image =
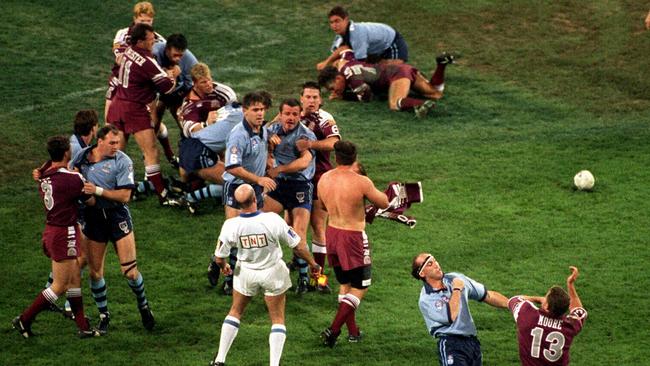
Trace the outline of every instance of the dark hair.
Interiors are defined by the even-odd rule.
[[[312,81],[306,81],[306,82],[302,84],[300,95],[302,96],[304,94],[304,90],[307,89],[314,89],[319,91],[320,94],[320,84],[319,86],[318,82]]]
[[[338,164],[345,165],[352,165],[356,159],[357,155],[357,151],[356,147],[352,142],[344,140],[339,140],[334,144],[334,148],[336,160]]]
[[[415,256],[412,261],[412,269],[411,274],[415,279],[420,280],[425,280],[419,275],[420,269],[420,265],[416,264],[418,257],[421,255],[419,254]]]
[[[283,107],[286,105],[290,107],[299,107],[301,111],[302,109],[302,107],[300,103],[297,99],[293,98],[283,99],[279,106],[279,111],[282,112]]]
[[[338,69],[336,67],[332,66],[327,66],[320,71],[318,75],[318,84],[322,87],[323,87],[327,88],[330,83],[336,79],[336,77],[339,73]]]
[[[131,29],[130,34],[130,44],[133,45],[137,44],[137,42],[141,41],[146,40],[147,36],[147,32],[155,32],[152,26],[148,24],[143,23],[139,23],[134,25]]]
[[[172,47],[180,51],[184,51],[188,48],[188,44],[187,40],[183,34],[177,33],[179,34],[173,34],[168,37],[166,42],[166,46],[164,46],[168,49]]]
[[[103,139],[110,133],[117,135],[119,134],[119,129],[113,125],[108,124],[98,130],[97,135],[97,139]]]
[[[328,14],[328,18],[334,16],[338,16],[344,19],[349,17],[349,15],[347,11],[341,6],[336,6],[330,10]]]
[[[53,162],[59,162],[63,161],[66,152],[70,149],[70,145],[69,138],[64,136],[53,136],[48,138],[46,146],[50,157]]]
[[[556,318],[560,318],[568,311],[570,303],[570,299],[568,294],[562,287],[558,286],[553,286],[549,291],[546,297],[549,312]]]
[[[93,127],[98,124],[98,113],[94,110],[89,109],[87,110],[81,110],[77,112],[74,118],[74,134],[81,136],[85,136],[89,135],[92,131]]]
[[[246,94],[243,98],[242,105],[245,109],[256,103],[260,103],[264,105],[267,109],[270,108],[271,102],[271,96],[269,92],[263,91],[257,91],[251,92]]]

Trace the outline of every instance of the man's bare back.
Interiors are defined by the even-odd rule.
[[[386,195],[382,192],[376,189],[372,181],[367,177],[357,174],[353,169],[353,165],[339,165],[338,167],[324,174],[321,178],[318,185],[318,198],[322,203],[329,215],[329,220],[328,225],[337,228],[358,231],[363,231],[365,228],[365,198],[380,208],[384,208],[388,207],[388,200]]]

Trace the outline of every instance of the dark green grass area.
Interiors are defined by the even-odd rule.
[[[435,55],[444,50],[461,52],[464,56],[447,70],[445,96],[426,120],[416,120],[411,113],[390,112],[383,100],[362,104],[326,101],[324,108],[335,116],[344,137],[359,144],[360,158],[379,189],[391,180],[422,181],[426,200],[409,211],[419,222],[414,229],[379,219],[366,228],[373,246],[373,283],[356,316],[366,338],[358,344],[339,343],[333,351],[318,344],[318,333],[329,324],[336,310],[336,295],[287,295],[287,340],[283,356],[283,365],[357,365],[436,364],[435,340],[429,337],[416,304],[421,286],[409,276],[411,258],[422,250],[433,253],[446,271],[459,271],[506,295],[541,295],[553,284],[564,285],[570,264],[581,268],[577,287],[589,315],[584,331],[575,339],[571,354],[573,365],[642,365],[649,357],[647,276],[650,219],[648,213],[650,85],[648,81],[650,34],[642,29],[647,5],[632,1],[567,2],[489,1],[345,1],[356,21],[382,21],[395,26],[409,42],[412,64],[428,75],[435,69]],[[25,341],[12,330],[9,321],[31,302],[47,279],[50,263],[41,253],[42,207],[29,171],[45,159],[44,138],[56,133],[69,134],[75,110],[94,107],[103,115],[103,96],[111,64],[110,46],[116,30],[130,23],[131,3],[7,1],[0,13],[0,140],[0,350],[0,364],[206,365],[216,351],[221,324],[231,301],[208,286],[205,271],[224,217],[220,205],[202,203],[199,216],[162,208],[152,199],[130,203],[138,246],[138,261],[158,324],[150,335],[142,328],[133,295],[119,272],[117,259],[111,248],[105,262],[112,321],[108,337],[77,341],[74,324],[53,313],[42,313],[32,328],[41,336]],[[155,27],[162,35],[184,32],[194,55],[211,66],[215,79],[231,85],[240,96],[253,89],[264,88],[274,94],[276,107],[283,97],[297,96],[299,84],[315,77],[314,65],[325,57],[332,38],[325,15],[334,2],[157,1]],[[517,365],[518,359],[514,323],[509,312],[473,302],[471,308],[479,333],[486,365]],[[262,299],[257,297],[249,307],[228,358],[229,365],[267,365],[270,324]],[[572,175],[587,168],[597,177],[593,192],[574,191]],[[84,282],[86,312],[95,319],[97,311]],[[127,151],[142,172],[141,153],[132,141]],[[165,117],[173,139],[179,138],[170,116]]]

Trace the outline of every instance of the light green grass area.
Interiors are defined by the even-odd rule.
[[[359,344],[340,343],[332,350],[319,346],[318,333],[330,323],[336,310],[336,295],[287,295],[287,340],[283,356],[283,365],[394,365],[437,364],[434,339],[429,338],[417,306],[420,284],[409,276],[412,257],[423,250],[433,252],[444,270],[461,272],[508,296],[519,294],[541,295],[553,284],[564,285],[570,264],[581,268],[577,289],[589,314],[584,331],[575,339],[570,356],[574,365],[643,365],[650,357],[648,278],[650,129],[649,33],[642,28],[647,4],[633,1],[560,2],[500,1],[379,1],[345,1],[355,21],[381,21],[396,26],[410,45],[411,63],[428,75],[435,69],[435,55],[444,50],[461,52],[464,58],[447,69],[445,96],[426,120],[416,120],[411,113],[389,112],[385,100],[363,104],[327,101],[324,108],[335,116],[344,137],[357,143],[370,176],[381,190],[389,180],[422,181],[426,201],[410,209],[419,222],[414,229],[379,219],[366,228],[374,249],[373,283],[356,316],[366,338]],[[39,337],[25,341],[11,328],[10,321],[30,303],[47,279],[49,262],[40,249],[43,209],[29,171],[47,158],[43,143],[48,135],[70,133],[72,117],[78,109],[93,108],[103,113],[103,96],[112,61],[110,48],[115,31],[130,24],[132,3],[109,1],[74,2],[4,1],[0,19],[0,203],[0,364],[141,365],[206,365],[216,351],[221,324],[231,300],[209,287],[204,274],[224,217],[220,205],[202,203],[200,216],[158,207],[154,199],[132,203],[139,264],[158,326],[150,335],[142,328],[132,293],[121,276],[115,254],[110,250],[105,269],[112,318],[110,335],[99,339],[77,340],[74,324],[53,313],[42,313],[32,327]],[[274,95],[274,109],[284,97],[297,96],[301,82],[316,77],[314,65],[325,57],[332,39],[325,15],[335,2],[217,1],[156,1],[155,29],[163,35],[179,32],[186,34],[191,52],[211,66],[215,79],[233,86],[240,97],[253,89],[266,89]],[[487,365],[517,365],[518,359],[514,323],[509,312],[474,302],[470,303]],[[250,305],[228,358],[228,365],[267,365],[269,320],[261,297]],[[576,192],[572,186],[572,176],[581,169],[593,171],[597,181],[593,192]],[[97,311],[84,283],[85,311],[95,319]],[[142,172],[141,154],[132,141],[127,151]],[[165,118],[174,140],[179,136],[169,115]],[[173,171],[163,162],[166,175]]]

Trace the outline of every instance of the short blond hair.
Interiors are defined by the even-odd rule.
[[[141,15],[145,15],[149,16],[153,18],[155,15],[154,7],[151,3],[147,1],[142,1],[144,2],[140,2],[136,3],[133,9],[133,13],[135,18],[139,17]]]
[[[210,69],[208,65],[204,63],[199,62],[193,66],[190,72],[193,81],[197,81],[201,78],[212,78]]]

